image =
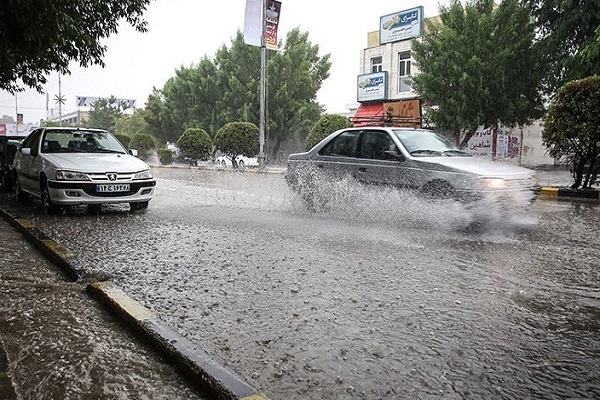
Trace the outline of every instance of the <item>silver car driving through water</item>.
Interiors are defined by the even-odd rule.
[[[534,199],[537,186],[534,171],[518,166],[476,158],[460,150],[449,140],[439,133],[429,130],[393,127],[359,127],[339,130],[331,134],[307,152],[291,154],[288,159],[286,181],[293,190],[300,194],[311,209],[328,196],[321,192],[326,183],[349,178],[363,184],[388,186],[404,189],[413,189],[428,197],[439,198],[450,198],[462,201],[474,201],[484,199],[491,199],[509,206],[517,206],[530,203]]]

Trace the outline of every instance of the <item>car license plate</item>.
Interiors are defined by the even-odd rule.
[[[97,185],[96,187],[96,191],[99,192],[125,192],[130,190],[130,185],[128,184],[119,184],[117,185]]]

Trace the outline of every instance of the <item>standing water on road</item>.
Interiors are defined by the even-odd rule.
[[[158,191],[146,214],[107,208],[94,215],[72,213],[54,217],[35,216],[36,224],[98,269],[110,273],[119,285],[200,346],[219,357],[272,399],[521,398],[600,398],[600,271],[597,260],[600,214],[597,206],[537,201],[528,212],[497,212],[485,229],[474,233],[463,229],[477,211],[453,202],[424,202],[412,194],[382,190],[366,191],[348,186],[346,193],[318,213],[310,213],[286,187],[281,176],[157,169]]]

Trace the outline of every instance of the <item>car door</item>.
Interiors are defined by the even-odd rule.
[[[21,187],[28,191],[33,191],[37,192],[39,190],[38,177],[36,167],[36,159],[39,154],[39,145],[43,131],[43,129],[39,129],[34,131],[24,140],[18,155],[15,158],[15,167]]]
[[[332,182],[349,177],[355,177],[359,159],[357,153],[359,140],[361,132],[360,130],[348,130],[342,132],[330,141],[319,153],[315,160],[314,165],[322,180]]]
[[[354,170],[354,176],[359,182],[370,185],[398,186],[399,180],[399,168],[404,159],[400,156],[394,156],[389,151],[394,151],[398,154],[397,147],[388,131],[380,129],[365,129],[360,136],[358,151],[358,156]]]

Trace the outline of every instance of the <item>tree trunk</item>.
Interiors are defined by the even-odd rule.
[[[582,183],[583,179],[584,170],[585,162],[580,160],[581,161],[576,161],[574,164],[573,176],[575,180],[574,184],[570,187],[573,189],[576,189],[580,187]]]

